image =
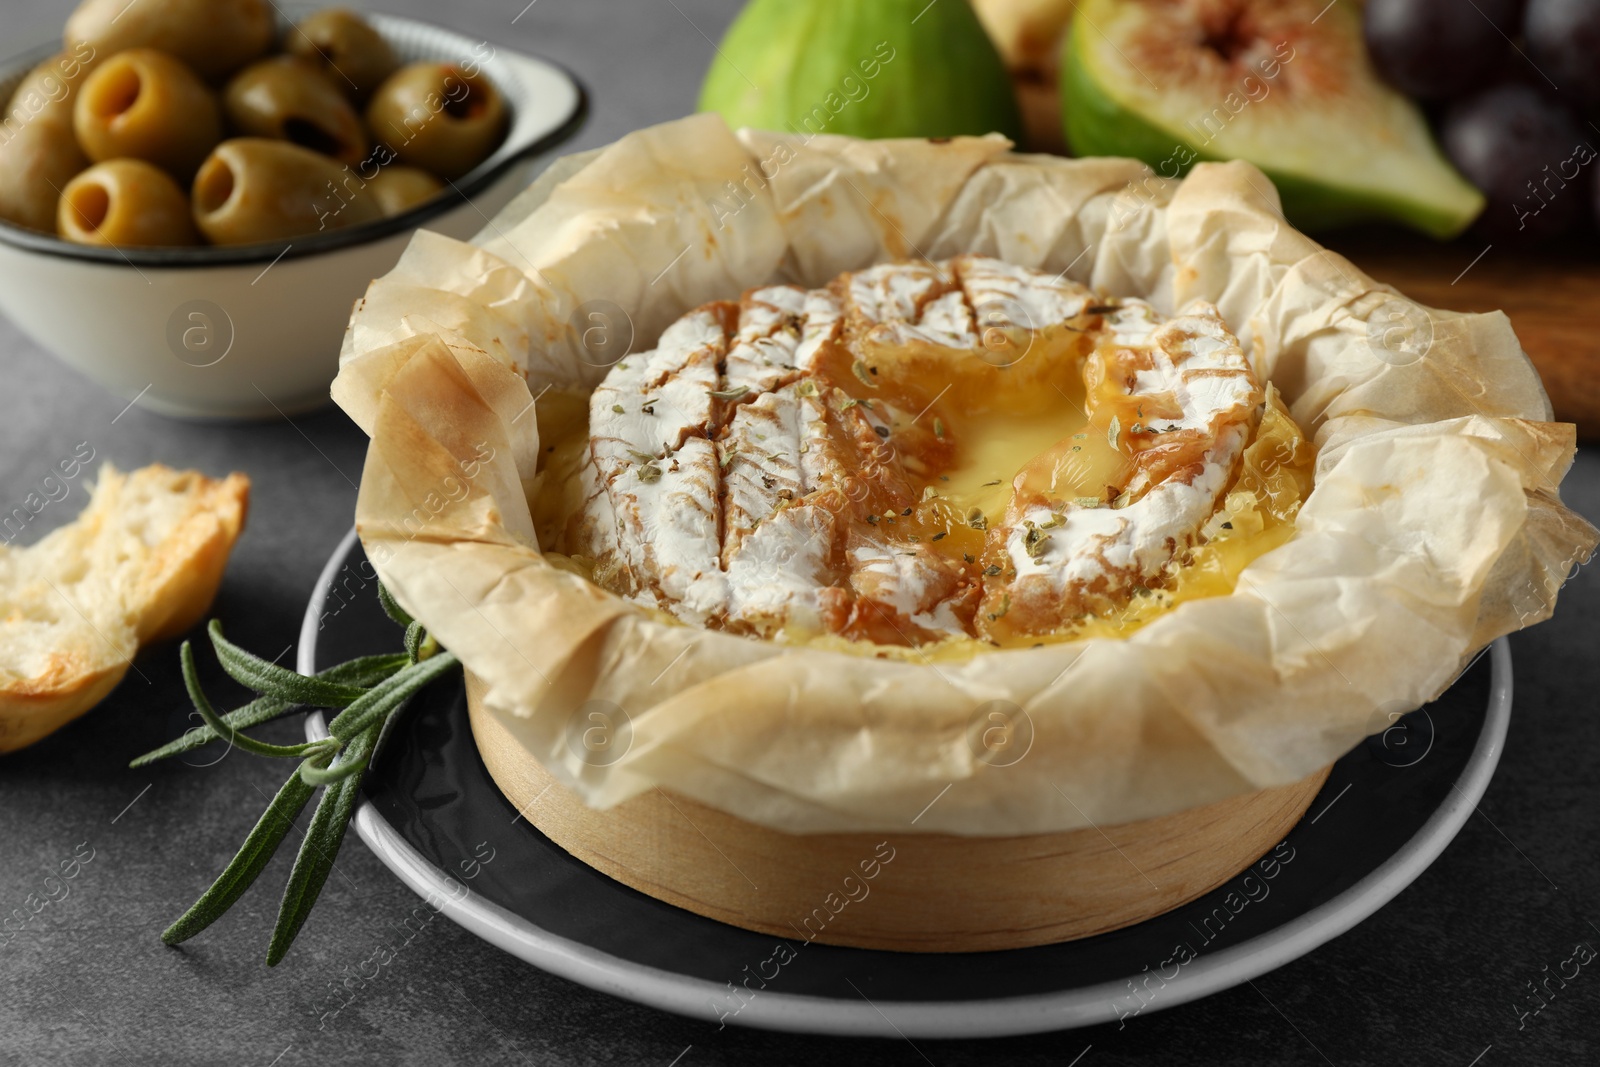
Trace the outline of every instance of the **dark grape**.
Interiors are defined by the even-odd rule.
[[[1592,194],[1595,226],[1600,227],[1600,168],[1590,168],[1597,172],[1590,175],[1590,183]]]
[[[1487,234],[1504,237],[1545,237],[1559,234],[1574,226],[1583,213],[1587,186],[1594,180],[1595,156],[1581,127],[1561,105],[1526,84],[1503,84],[1451,104],[1440,129],[1445,150],[1461,171],[1489,200],[1479,224]]]
[[[1600,107],[1600,0],[1529,0],[1524,25],[1529,60],[1556,86],[1563,100],[1571,95],[1573,105]]]
[[[1477,86],[1498,69],[1511,47],[1509,37],[1516,29],[1521,3],[1515,0],[1368,0],[1363,15],[1365,38],[1375,66],[1387,80],[1408,95],[1425,99],[1443,99],[1460,95]]]

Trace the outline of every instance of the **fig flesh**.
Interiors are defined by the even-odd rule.
[[[1442,239],[1460,233],[1483,211],[1484,198],[1440,153],[1417,106],[1378,79],[1363,44],[1359,13],[1349,5],[1323,5],[1322,0],[1081,0],[1064,46],[1061,85],[1065,132],[1075,154],[1138,157],[1165,177],[1178,177],[1198,160],[1244,159],[1260,167],[1276,183],[1288,220],[1308,231],[1371,220],[1395,220]]]

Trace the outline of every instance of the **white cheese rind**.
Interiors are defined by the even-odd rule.
[[[1011,572],[998,584],[1011,597],[1003,605],[1016,608],[1022,627],[1034,631],[1054,627],[1128,597],[1140,585],[1155,585],[1178,553],[1196,543],[1231,481],[1261,395],[1247,358],[1213,306],[1196,300],[1171,321],[1164,321],[1146,302],[1129,299],[1104,317],[1108,336],[1092,355],[1086,373],[1113,382],[1130,381],[1128,394],[1147,399],[1164,412],[1128,425],[1114,425],[1120,443],[1134,433],[1149,441],[1148,448],[1132,456],[1133,469],[1112,500],[1023,502],[997,530]]]
[[[1247,429],[1242,426],[1226,429],[1200,473],[1187,481],[1173,479],[1161,483],[1123,508],[1071,506],[1059,511],[1040,504],[1027,508],[1015,526],[1006,533],[1005,550],[1019,578],[1044,576],[1059,593],[1112,580],[1118,586],[1155,580],[1172,559],[1176,549],[1189,546],[1214,510],[1232,477],[1233,467],[1242,451]],[[1043,548],[1029,550],[1027,521],[1041,532]]]
[[[950,596],[950,566],[920,546],[861,539],[850,550],[852,565],[850,584],[861,597],[884,604],[906,619],[918,630],[948,637],[962,636],[967,632]]]
[[[962,563],[894,530],[910,513],[920,460],[896,453],[894,433],[921,418],[874,396],[873,372],[892,377],[901,348],[919,359],[994,355],[987,334],[1000,329],[1004,346],[1062,328],[1078,333],[1103,300],[1076,283],[982,257],[963,257],[947,264],[888,264],[849,275],[823,291],[778,285],[751,291],[737,304],[708,305],[667,328],[655,349],[620,362],[591,397],[590,455],[582,473],[585,506],[568,528],[573,550],[593,558],[597,580],[624,595],[702,625],[756,634],[824,630],[912,644],[985,632],[973,619],[979,598],[1014,591],[1044,605],[1042,617],[1065,619],[1158,580],[1177,552],[1197,538],[1232,478],[1259,395],[1246,358],[1213,307],[1196,302],[1167,322],[1142,300],[1123,300],[1104,310],[1103,341],[1084,372],[1102,379],[1159,401],[1148,426],[1120,427],[1154,443],[1111,507],[1063,501],[1015,503],[988,541],[1011,566],[983,571],[969,554]],[[1199,460],[1161,463],[1161,434],[1168,434],[1195,454]],[[868,387],[860,403],[835,386],[846,370]],[[896,502],[889,514],[866,514],[867,495]]]

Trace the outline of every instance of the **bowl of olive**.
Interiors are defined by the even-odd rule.
[[[583,90],[567,72],[549,62],[409,18],[295,7],[258,0],[84,0],[66,23],[64,38],[0,65],[0,241],[0,311],[57,357],[112,391],[164,415],[208,418],[274,417],[326,403],[350,309],[372,279],[390,271],[418,227],[468,239],[527,185],[549,151],[575,133],[586,111]]]

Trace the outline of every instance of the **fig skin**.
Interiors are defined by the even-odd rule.
[[[285,37],[285,51],[321,69],[331,82],[355,102],[364,103],[379,85],[399,68],[399,61],[390,45],[370,24],[353,12],[343,9],[327,9],[313,14],[302,20]]]
[[[374,139],[386,143],[402,163],[424,169],[447,180],[459,179],[490,156],[503,140],[509,113],[501,93],[486,76],[463,65],[422,62],[403,67],[378,87],[367,110],[367,123]]]
[[[200,242],[191,217],[188,197],[165,171],[137,159],[119,159],[97,164],[76,177],[64,190],[59,202],[57,231],[67,241],[93,246],[126,247],[193,246]]]
[[[235,130],[242,136],[286,140],[353,166],[367,156],[368,141],[360,120],[350,102],[318,68],[294,56],[275,56],[250,65],[229,81],[223,96],[226,113]]]
[[[200,167],[192,187],[194,221],[203,235],[215,245],[239,245],[291,239],[375,221],[383,216],[378,203],[352,170],[325,156],[284,141],[256,138],[237,138],[221,143]]]
[[[215,97],[194,72],[172,56],[153,49],[132,49],[110,57],[89,76],[74,103],[74,128],[80,145],[92,161],[101,162],[118,158],[143,159],[165,169],[185,181],[221,138],[221,110]]]
[[[61,190],[91,163],[79,145],[73,130],[73,101],[94,60],[92,48],[59,54],[38,65],[23,78],[5,108],[4,124],[0,126],[0,219],[35,231],[56,233],[57,207]]]
[[[1215,6],[1205,0],[1077,0],[1077,11],[1063,47],[1061,90],[1064,132],[1076,155],[1133,157],[1147,163],[1159,178],[1180,178],[1198,161],[1245,160],[1270,177],[1289,223],[1308,232],[1370,221],[1395,221],[1442,240],[1463,232],[1484,209],[1485,199],[1443,156],[1419,107],[1380,80],[1366,58],[1359,13],[1351,4],[1327,6],[1314,0],[1233,0],[1234,19],[1218,26]],[[1133,191],[1146,200],[1155,193],[1148,184]],[[1273,194],[1268,182],[1257,182],[1264,196]]]
[[[139,47],[155,48],[180,59],[207,80],[216,82],[271,49],[276,33],[273,9],[268,0],[134,0],[84,0],[67,20],[63,40],[68,51],[85,42],[103,56]]]
[[[806,137],[825,132],[869,138],[977,136],[997,131],[1019,142],[1024,132],[1012,84],[997,49],[967,2],[930,4],[925,0],[813,0],[752,0],[730,26],[706,75],[699,98],[699,110],[721,113],[731,127],[750,126]]]

